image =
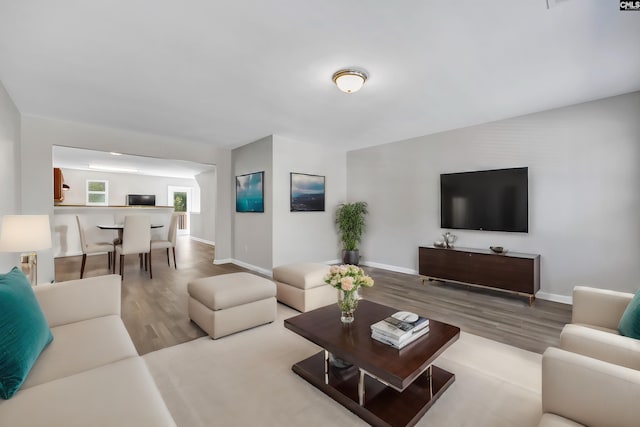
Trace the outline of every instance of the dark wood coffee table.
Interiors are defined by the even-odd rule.
[[[365,300],[360,300],[355,315],[355,321],[349,325],[342,324],[337,304],[320,308],[285,320],[284,326],[323,348],[325,350],[293,365],[292,370],[316,387],[372,425],[379,426],[401,426],[414,425],[430,407],[455,380],[455,375],[433,365],[433,361],[459,337],[460,328],[430,319],[430,332],[401,350],[396,349],[372,339],[370,326],[399,310]],[[354,365],[346,368],[339,368],[330,364],[330,355],[349,362]]]

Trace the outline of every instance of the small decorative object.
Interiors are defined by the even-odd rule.
[[[290,212],[315,211],[325,211],[325,177],[323,176],[291,172],[290,175]]]
[[[445,248],[445,243],[442,241],[435,241],[433,245],[435,246],[433,247],[441,248]]]
[[[449,232],[447,232],[442,235],[444,240],[444,247],[449,248],[453,248],[453,243],[457,240],[457,236],[454,235]]]
[[[352,265],[342,265],[340,266],[332,266],[329,272],[324,278],[324,282],[330,285],[338,290],[338,305],[341,311],[341,322],[348,324],[354,322],[354,313],[356,309],[359,298],[358,290],[362,287],[371,287],[374,283],[373,279],[365,274],[362,268]]]
[[[500,254],[504,253],[507,251],[501,246],[490,246],[490,250],[495,253]]]

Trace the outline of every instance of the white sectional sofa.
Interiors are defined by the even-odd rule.
[[[598,427],[637,427],[640,423],[640,371],[560,349],[551,347],[545,351],[542,361],[542,406],[543,414],[538,427],[577,427],[581,426]]]
[[[573,291],[573,300],[572,323],[565,326],[560,337],[560,348],[569,351],[630,368],[640,371],[640,340],[619,335],[617,328],[625,310],[633,298],[635,294],[576,285]]]
[[[0,426],[49,426],[53,427],[118,426],[154,427],[176,426],[143,360],[138,354],[120,317],[121,297],[121,279],[117,274],[35,287],[35,294],[50,327],[54,338],[48,347],[42,352],[19,391],[10,400],[0,400]]]

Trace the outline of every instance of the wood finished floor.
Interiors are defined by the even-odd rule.
[[[498,292],[460,285],[429,282],[423,285],[419,277],[368,267],[364,269],[375,279],[375,286],[362,291],[363,296],[367,299],[403,310],[413,311],[431,318],[458,326],[464,331],[531,351],[541,353],[549,346],[558,346],[560,330],[571,319],[571,306],[537,299],[530,307],[526,298]],[[192,279],[247,270],[233,264],[213,265],[214,247],[192,240],[187,236],[179,236],[176,250],[178,269],[168,267],[164,250],[153,251],[153,279],[149,279],[148,273],[139,269],[138,257],[126,256],[122,296],[122,316],[126,327],[139,353],[142,354],[189,341],[207,334],[189,320],[187,313],[187,283]],[[55,259],[56,281],[79,279],[81,256]],[[108,274],[105,255],[88,256],[85,277]]]

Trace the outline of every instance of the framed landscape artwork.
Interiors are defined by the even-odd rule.
[[[290,212],[311,211],[325,211],[325,177],[322,176],[298,173],[290,173],[291,188],[290,193]]]
[[[264,212],[264,191],[263,187],[264,177],[264,171],[237,176],[236,177],[236,212]]]

